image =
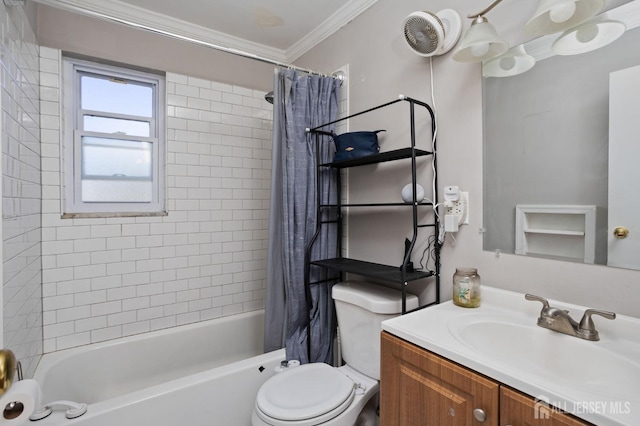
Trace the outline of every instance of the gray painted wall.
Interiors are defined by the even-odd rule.
[[[78,15],[43,5],[38,5],[38,40],[42,46],[50,47],[81,54],[167,72],[171,72],[244,87],[269,91],[273,84],[273,65],[259,62],[187,43],[141,30],[132,29],[122,25]]]
[[[442,289],[446,299],[451,296],[451,278],[456,266],[473,266],[479,269],[483,284],[523,292],[530,292],[550,298],[640,316],[640,272],[627,270],[504,254],[497,256],[493,252],[483,251],[481,229],[483,225],[483,174],[482,81],[480,65],[455,63],[450,54],[433,59],[434,88],[439,120],[439,187],[454,184],[470,192],[470,224],[462,227],[455,237],[446,239],[442,260]],[[350,110],[357,111],[396,97],[400,93],[429,101],[431,92],[429,60],[415,55],[405,45],[401,31],[402,20],[411,12],[425,9],[424,1],[410,0],[400,3],[390,0],[379,0],[374,6],[299,60],[298,64],[308,68],[332,69],[349,62],[351,83],[349,87]],[[393,240],[379,239],[377,235],[380,229],[391,227],[396,230],[385,230],[385,234],[406,232],[406,223],[374,217],[358,230],[351,226],[349,237],[352,257],[367,256],[394,261],[397,250]],[[523,42],[521,22],[526,22],[521,2],[504,2],[490,12],[491,23],[512,43]],[[478,6],[462,0],[434,0],[427,5],[428,10],[435,11],[452,7],[463,16],[477,12]],[[352,180],[349,192],[353,194],[358,190],[374,196],[382,190],[378,186],[368,186],[364,190]],[[356,125],[363,128],[378,128],[383,125],[375,118],[363,117]],[[402,123],[407,117],[400,112],[388,114],[384,122]],[[400,188],[405,176],[391,174],[387,182],[395,188]],[[465,30],[469,25],[469,20],[464,21]]]

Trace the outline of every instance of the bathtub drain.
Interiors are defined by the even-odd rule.
[[[14,401],[7,404],[4,409],[3,414],[3,418],[8,420],[12,420],[20,416],[24,410],[24,405],[20,402]]]

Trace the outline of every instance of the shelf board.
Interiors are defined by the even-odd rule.
[[[345,258],[336,258],[314,261],[311,264],[345,272],[397,283],[403,283],[401,270],[399,266],[392,266],[351,259]],[[405,281],[412,281],[433,276],[433,272],[429,271],[415,271],[406,273]]]
[[[532,228],[528,228],[524,230],[525,233],[540,234],[556,235],[577,236],[584,236],[586,232],[582,231],[574,231],[558,229],[552,229]]]
[[[528,256],[545,259],[560,260],[558,261],[576,262],[585,263],[584,258],[579,256],[570,256],[556,255],[545,253],[539,253],[533,251],[525,253]]]
[[[398,203],[346,203],[338,205],[339,204],[323,204],[318,207],[322,208],[355,207],[393,207],[397,206],[404,207],[413,207],[413,203],[396,202]],[[434,205],[430,202],[420,202],[417,206],[431,206]]]
[[[321,164],[320,166],[338,168],[346,168],[380,163],[385,162],[411,158],[412,154],[412,148],[409,147],[380,153],[358,158],[339,161]],[[416,157],[432,155],[432,152],[430,152],[418,149],[413,149]]]

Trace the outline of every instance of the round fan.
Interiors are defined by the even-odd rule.
[[[419,55],[427,57],[446,53],[454,47],[460,37],[462,29],[462,24],[460,16],[455,10],[449,9],[445,9],[435,14],[427,11],[419,11],[411,13],[403,22],[403,31],[405,39],[412,50]]]

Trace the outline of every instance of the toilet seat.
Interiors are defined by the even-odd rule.
[[[256,414],[266,422],[277,420],[284,424],[299,425],[315,425],[336,417],[349,407],[355,396],[355,385],[353,381],[335,368],[323,363],[312,363],[296,367],[289,371],[273,376],[260,388],[256,400]]]

